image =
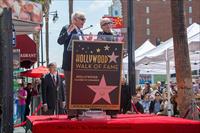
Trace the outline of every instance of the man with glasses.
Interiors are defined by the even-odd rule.
[[[100,20],[100,24],[102,31],[98,32],[97,37],[98,40],[111,41],[113,41],[114,37],[113,39],[113,34],[111,30],[112,25],[112,21],[108,18],[103,18]]]
[[[60,112],[62,107],[63,109],[65,105],[65,102],[64,91],[62,81],[60,75],[58,75],[57,70],[57,65],[54,63],[50,63],[48,66],[49,70],[49,73],[45,75],[43,80],[42,81],[42,92],[43,110],[43,114],[46,115],[54,115],[56,110],[56,114],[59,114],[59,110]]]
[[[71,24],[63,27],[60,33],[59,37],[57,41],[60,45],[62,45],[64,44],[63,61],[62,68],[64,71],[65,78],[66,90],[67,97],[66,98],[66,104],[68,111],[68,118],[70,119],[74,117],[77,115],[76,111],[70,110],[69,109],[69,103],[70,85],[71,67],[71,61],[72,51],[68,49],[68,48],[70,44],[71,46],[70,41],[73,35],[81,35],[84,33],[81,30],[81,29],[85,23],[86,19],[84,13],[80,12],[76,12],[72,14],[72,20]]]

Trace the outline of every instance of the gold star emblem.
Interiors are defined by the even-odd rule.
[[[105,50],[106,52],[106,50],[109,51],[109,47],[110,48],[107,44],[104,48]]]
[[[95,50],[98,52],[96,53],[98,53],[102,50],[99,48]]]

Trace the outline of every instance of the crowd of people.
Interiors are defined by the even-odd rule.
[[[169,91],[166,86],[167,85],[161,85],[161,83],[159,80],[156,84],[152,85],[151,84],[147,82],[145,83],[143,89],[141,86],[137,86],[136,91],[136,95],[134,96],[132,96],[131,103],[132,103],[131,110],[127,113],[136,112],[148,114],[164,115],[179,116],[179,109],[177,101],[178,92],[177,87],[175,83],[170,83],[170,86]],[[194,99],[196,100],[200,99],[200,87],[199,80],[195,80],[197,81],[193,82],[193,86],[192,88],[195,96]]]
[[[20,122],[21,120],[21,122],[26,120],[26,116],[30,115],[30,104],[32,108],[33,108],[38,105],[39,100],[38,99],[37,97],[39,97],[39,93],[40,87],[39,79],[35,79],[33,83],[25,83],[23,80],[22,83],[21,82],[20,86],[17,92],[15,100],[17,101],[16,112],[17,118],[15,120],[16,122]],[[38,102],[37,103],[37,104],[34,103]],[[35,105],[35,106],[32,105],[36,104]]]
[[[177,106],[177,89],[172,84],[170,90],[171,91],[167,91],[166,87],[162,86],[160,81],[159,80],[156,84],[156,85],[153,86],[149,83],[148,82],[144,84],[144,88],[143,88],[140,86],[139,85],[136,89],[136,95],[132,97],[132,103],[136,105],[136,109],[141,113],[149,114],[168,115],[169,107],[170,105],[170,112],[172,113],[170,114],[175,116],[179,114]],[[132,110],[135,111],[134,107]],[[168,94],[170,92],[170,93],[168,96]],[[170,98],[168,98],[169,95]]]

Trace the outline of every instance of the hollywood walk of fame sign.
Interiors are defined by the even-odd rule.
[[[120,101],[121,83],[120,81],[122,65],[122,47],[123,47],[121,42],[95,41],[81,41],[75,40],[77,41],[73,41],[72,52],[72,69],[70,89],[70,93],[69,108],[72,109],[90,109],[113,110],[120,110]]]

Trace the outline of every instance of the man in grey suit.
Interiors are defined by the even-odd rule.
[[[72,51],[68,49],[69,45],[71,45],[70,42],[73,35],[81,35],[83,34],[81,30],[82,27],[83,29],[83,26],[86,20],[84,13],[80,12],[76,12],[72,14],[72,21],[70,25],[68,26],[64,26],[61,31],[59,36],[58,41],[57,39],[58,44],[62,45],[64,44],[63,61],[62,68],[64,71],[65,78],[66,90],[66,95],[67,93],[66,100],[66,104],[68,111],[68,118],[71,118],[75,116],[73,115],[76,115],[74,111],[70,110],[69,109],[69,103],[70,85],[71,67],[71,61]]]
[[[53,115],[55,112],[55,110],[57,115],[59,112],[59,108],[64,108],[65,106],[65,102],[64,91],[62,82],[61,78],[56,71],[57,67],[55,63],[50,63],[48,66],[50,72],[44,76],[44,78],[42,82],[42,95],[43,107],[43,111],[45,115]]]

